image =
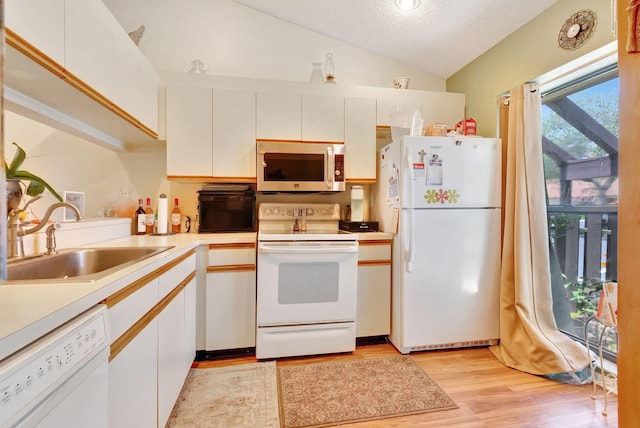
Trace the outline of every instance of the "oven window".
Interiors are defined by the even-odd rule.
[[[325,169],[324,162],[324,154],[305,154],[283,153],[264,153],[264,161],[266,165],[264,168],[264,181],[308,181],[313,182],[324,181],[324,173]]]
[[[292,304],[337,302],[339,295],[339,263],[335,262],[301,262],[296,263],[280,263],[278,275],[278,304]]]

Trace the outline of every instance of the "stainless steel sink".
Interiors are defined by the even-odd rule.
[[[121,247],[83,248],[63,250],[53,255],[42,255],[25,259],[9,260],[7,264],[7,281],[46,282],[79,281],[92,281],[103,277],[117,270],[136,263],[174,247],[168,246],[160,247]]]

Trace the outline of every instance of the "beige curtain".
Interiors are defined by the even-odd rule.
[[[500,345],[491,348],[493,352],[505,365],[526,372],[539,375],[578,371],[589,363],[586,349],[557,330],[552,310],[552,304],[543,163],[541,139],[541,104],[539,91],[532,91],[532,85],[524,85],[511,91],[509,107],[508,134],[502,138],[507,145],[506,186],[503,209],[505,218],[503,240],[500,307]]]

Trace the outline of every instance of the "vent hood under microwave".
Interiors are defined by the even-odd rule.
[[[343,143],[334,143],[299,141],[289,141],[257,140],[257,169],[257,191],[280,191],[284,192],[299,191],[345,191],[345,147]]]

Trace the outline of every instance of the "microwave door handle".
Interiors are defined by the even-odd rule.
[[[334,176],[335,167],[334,163],[333,148],[327,146],[326,151],[327,162],[325,163],[326,167],[325,176],[325,184],[328,190],[332,190],[334,186],[335,177]]]

